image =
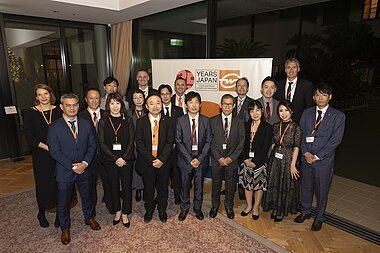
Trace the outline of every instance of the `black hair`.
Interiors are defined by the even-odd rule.
[[[278,105],[277,109],[277,113],[279,116],[279,108],[281,105],[284,106],[291,112],[293,118],[293,115],[294,111],[293,104],[288,100],[281,100]]]
[[[333,95],[332,94],[333,89],[329,84],[325,83],[321,83],[319,84],[318,84],[314,90],[313,95],[315,95],[317,91],[318,91],[323,94]]]
[[[192,91],[191,91],[185,95],[185,103],[188,104],[186,103],[194,98],[198,98],[200,104],[201,102],[201,97],[199,93]]]
[[[269,76],[265,77],[267,78],[264,78],[261,84],[261,87],[263,87],[264,83],[267,81],[272,81],[275,85],[276,87],[276,81],[273,77]]]
[[[248,88],[249,86],[249,82],[247,78],[245,77],[241,77],[243,78],[239,78],[236,82],[236,87],[238,83],[238,82],[242,80],[246,81],[247,85]]]
[[[225,99],[230,99],[228,98],[232,99],[234,104],[235,104],[235,100],[233,96],[230,94],[224,94],[221,98],[221,102]]]
[[[247,111],[250,116],[250,112],[256,107],[261,110],[262,114],[261,115],[261,121],[263,122],[265,121],[265,117],[263,111],[263,106],[260,101],[256,100],[253,100],[248,104]]]
[[[170,93],[171,95],[172,93],[172,89],[170,85],[166,84],[161,84],[158,89],[158,94],[161,94],[161,91],[166,88]]]
[[[100,96],[101,94],[99,90],[100,89],[94,88],[90,88],[86,91],[85,96],[86,98],[87,96],[87,94],[91,91],[95,91],[99,93]]]
[[[182,80],[185,81],[185,85],[186,84],[186,80],[182,77],[177,77],[174,82],[175,85],[178,80]]]
[[[111,76],[108,77],[104,79],[106,80],[103,81],[103,85],[106,86],[106,85],[111,83],[114,82],[116,83],[117,87],[119,87],[119,81],[115,78]]]
[[[109,116],[110,114],[110,110],[109,106],[110,102],[112,99],[120,103],[121,105],[120,113],[123,115],[127,114],[126,113],[126,110],[123,98],[123,96],[116,92],[108,94],[105,107],[107,115],[105,116]]]

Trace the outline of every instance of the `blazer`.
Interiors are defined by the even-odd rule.
[[[68,126],[63,118],[57,119],[54,123],[49,126],[47,142],[48,142],[49,150],[50,155],[56,160],[56,180],[60,182],[70,182],[75,181],[76,177],[79,175],[72,171],[72,164],[85,161],[90,165],[96,151],[96,144],[91,124],[87,121],[77,116],[78,132],[77,139],[74,138]],[[84,176],[90,176],[93,174],[93,170],[87,168],[84,172]]]
[[[210,121],[212,133],[211,149],[212,159],[213,162],[218,163],[218,160],[222,157],[230,157],[234,162],[238,162],[238,159],[243,149],[245,137],[244,124],[243,120],[237,117],[232,115],[231,125],[227,141],[227,145],[226,149],[223,149],[223,144],[225,143],[224,128],[224,123],[222,117],[222,113],[211,118]]]
[[[112,127],[110,123],[109,119],[110,117],[115,123],[116,119],[111,116],[105,117],[100,120],[98,133],[99,137],[100,149],[103,155],[105,163],[110,163],[114,164],[119,157],[123,158],[127,162],[134,159],[134,125],[132,119],[128,116],[125,117],[125,119],[121,119],[121,126],[118,132],[118,141],[122,146],[121,150],[117,151],[113,151],[113,145],[115,142],[115,135]]]
[[[294,107],[293,120],[297,123],[299,123],[302,114],[305,109],[314,106],[313,97],[313,87],[311,82],[305,79],[298,77],[296,86],[294,94],[292,99],[293,109]],[[277,89],[276,93],[274,94],[274,98],[278,100],[278,101],[285,100],[285,88],[287,79],[283,79],[276,83]]]
[[[191,128],[188,114],[178,117],[175,133],[175,137],[176,147],[178,151],[178,158],[177,163],[178,167],[187,168],[192,168],[190,163],[193,159],[191,153],[192,153],[191,140],[192,136],[191,132]],[[210,148],[212,136],[210,122],[208,117],[199,114],[198,127],[198,156],[197,158],[200,162],[200,168],[208,167],[209,163],[208,154]]]
[[[183,103],[183,105],[182,109],[183,115],[187,113],[185,100],[181,102]],[[176,94],[174,94],[171,98],[172,105],[175,105],[176,106]],[[178,106],[177,106],[177,107],[182,108]]]
[[[273,98],[273,109],[272,114],[268,123],[272,125],[280,121],[278,114],[278,110],[277,110],[279,102],[279,101]],[[265,106],[263,97],[259,97],[261,98],[257,99],[262,105],[264,109],[264,116],[265,114],[265,110],[266,104]]]
[[[78,113],[78,117],[80,117],[86,120],[93,125],[93,115],[90,115],[89,110],[88,112],[87,108]],[[98,135],[95,127],[92,128],[93,131],[92,131],[95,137],[95,140],[97,144],[98,149],[99,147],[99,142],[97,136]],[[101,120],[104,116],[105,111],[101,109],[100,109]]]
[[[152,157],[152,131],[150,122],[147,114],[141,118],[137,119],[136,124],[135,139],[137,152],[136,169],[140,174],[143,174],[145,170],[152,166],[153,161],[157,158]],[[163,162],[163,167],[161,168],[169,167],[168,160],[173,149],[174,143],[174,131],[172,122],[170,117],[162,116],[161,115],[159,123],[159,130],[157,159]]]
[[[170,112],[172,120],[173,125],[174,123],[174,128],[176,123],[176,122],[179,117],[184,115],[182,108],[178,106],[175,106],[173,102],[171,104],[171,108]],[[161,113],[161,115],[164,115],[164,108]],[[163,107],[165,107],[164,104]]]
[[[261,121],[254,138],[252,147],[250,150],[250,139],[252,119],[245,123],[245,133],[246,137],[245,139],[244,146],[241,157],[241,162],[249,158],[249,152],[254,152],[254,157],[250,159],[256,166],[258,168],[262,166],[263,164],[268,162],[268,156],[269,150],[271,146],[273,138],[273,130],[272,125],[265,121]]]
[[[300,125],[303,133],[303,137],[301,143],[301,153],[309,152],[314,155],[315,155],[320,159],[313,163],[311,166],[315,168],[327,167],[332,168],[334,163],[335,151],[336,147],[341,143],[343,137],[345,125],[345,114],[329,106],[316,132],[312,135],[310,134],[314,128],[316,117],[316,106],[305,110],[301,118]],[[314,136],[314,142],[310,143],[306,143],[306,136]],[[302,156],[303,161],[306,162],[304,157]]]
[[[241,119],[245,122],[247,122],[249,120],[250,116],[248,112],[248,106],[251,101],[253,101],[253,99],[247,96],[246,97],[241,108],[239,112],[239,114],[237,114],[238,101],[238,97],[235,97],[235,107],[233,111],[233,115],[234,115]]]

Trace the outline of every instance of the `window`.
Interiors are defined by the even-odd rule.
[[[369,19],[379,18],[380,17],[380,13],[378,7],[378,0],[365,0],[363,11],[363,18],[364,20]]]

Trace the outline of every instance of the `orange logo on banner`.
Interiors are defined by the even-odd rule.
[[[219,91],[235,91],[235,88],[236,82],[240,76],[240,70],[220,70],[219,73]]]

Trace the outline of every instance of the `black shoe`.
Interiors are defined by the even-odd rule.
[[[164,212],[159,212],[159,218],[161,222],[165,223],[167,220],[167,214],[164,210]]]
[[[312,222],[311,230],[313,231],[317,231],[321,230],[322,226],[322,223],[324,223],[320,220],[314,219],[313,224]]]
[[[301,213],[301,214],[297,216],[294,220],[294,222],[298,223],[302,223],[306,220],[304,219],[309,219],[311,218],[311,214],[307,214]]]
[[[201,210],[197,209],[198,210],[194,210],[196,215],[196,218],[199,220],[203,220],[204,218],[203,212]]]
[[[284,217],[285,216],[279,217],[276,216],[274,219],[274,222],[282,222],[282,221]]]
[[[182,209],[178,217],[179,221],[184,221],[186,219],[188,212],[189,211],[182,211]]]
[[[129,228],[131,223],[130,223],[129,219],[127,223],[125,223],[123,218],[122,218],[122,222],[124,227]],[[128,215],[122,214],[122,217],[125,216],[126,216]]]
[[[141,192],[143,190],[136,190],[135,198],[136,202],[142,201],[140,200],[142,199]]]
[[[215,208],[213,206],[209,212],[209,216],[212,218],[215,218],[216,217],[218,212],[218,208]]]
[[[40,226],[45,228],[48,227],[49,227],[49,223],[46,218],[45,215],[45,211],[40,211],[37,216]]]
[[[259,218],[259,212],[258,214],[254,214],[254,211],[252,214],[252,219],[254,220],[258,220]]]
[[[179,205],[181,202],[180,196],[176,194],[174,197],[175,199],[175,205]]]
[[[241,212],[241,216],[246,217],[244,216],[248,216],[248,214],[252,211],[253,207],[250,209],[251,210],[246,213],[244,210]]]
[[[148,223],[152,220],[153,216],[153,212],[149,212],[147,211],[144,216],[144,222],[147,223]]]
[[[234,219],[235,215],[233,209],[232,208],[228,208],[227,210],[226,208],[227,217],[230,219]]]
[[[276,217],[276,211],[273,210],[270,217],[271,219],[275,219]]]
[[[60,227],[60,222],[58,217],[58,213],[55,218],[54,225],[56,228],[59,227]]]

